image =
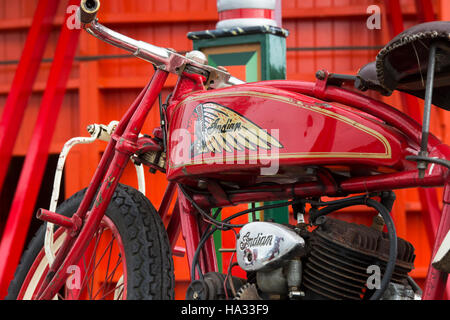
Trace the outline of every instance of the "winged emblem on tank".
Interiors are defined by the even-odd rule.
[[[249,150],[254,151],[261,149],[270,150],[272,147],[283,148],[282,144],[265,130],[240,114],[224,106],[212,102],[200,104],[194,109],[192,120],[189,127],[193,128],[194,140],[191,147],[191,152],[193,156],[209,152],[214,153],[229,152]]]

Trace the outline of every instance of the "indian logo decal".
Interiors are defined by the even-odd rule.
[[[191,148],[191,156],[207,153],[214,153],[229,152],[249,150],[256,151],[260,149],[269,150],[273,147],[283,148],[280,142],[257,125],[248,119],[236,112],[224,106],[212,102],[200,104],[194,109],[193,116],[188,126],[188,130],[193,133],[194,139]]]
[[[248,248],[260,247],[267,246],[271,246],[273,241],[273,235],[263,235],[263,233],[259,233],[254,237],[251,236],[250,232],[247,232],[243,237],[241,242],[240,245],[240,250],[244,250]]]

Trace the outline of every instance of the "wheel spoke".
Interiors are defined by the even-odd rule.
[[[107,229],[105,227],[97,233],[96,241],[93,253],[89,262],[88,269],[85,265],[86,274],[83,280],[82,289],[87,285],[87,292],[90,300],[95,300],[97,296],[108,284],[109,279],[113,277],[117,269],[121,262],[120,255],[115,267],[114,268],[111,275],[108,276],[109,271],[111,264],[112,253],[114,242],[116,238],[114,234],[111,235],[111,239],[104,249],[99,258],[97,260],[98,254],[99,244],[102,237]],[[94,293],[94,284],[95,274],[99,265],[103,260],[103,259],[107,253],[108,255],[107,265],[104,282],[100,288]],[[85,255],[83,258],[84,264],[85,264]],[[86,284],[90,281],[90,285]]]
[[[96,268],[97,270],[98,263],[97,265],[95,264],[97,253],[97,248],[104,229],[99,229],[101,230],[98,230],[96,242],[95,247],[93,253],[94,261],[93,266],[94,264],[94,269],[92,270],[91,277],[91,290],[89,291],[90,293],[90,299],[92,299],[92,297],[91,295],[93,291],[94,275]],[[100,260],[101,262],[101,259]]]
[[[117,296],[119,301],[119,299],[122,300],[123,300],[123,296],[124,290],[125,287],[123,282],[122,281],[122,286],[120,291],[119,292]]]
[[[113,246],[111,245],[110,244],[112,244],[114,240],[114,235],[112,235],[112,239],[111,240],[109,246],[108,244],[109,248],[109,253],[108,257],[107,266],[105,274],[105,280],[104,280],[106,283],[106,278],[108,274],[109,268]]]
[[[119,289],[120,287],[120,294],[124,292],[123,291],[124,283],[121,284],[116,286],[105,293],[104,293],[103,297],[105,297],[112,293],[113,292]],[[119,295],[118,295],[119,297],[121,296]]]
[[[121,256],[119,256],[119,258],[115,266],[112,271],[111,275],[108,276],[105,280],[105,281],[101,287],[102,288],[99,288],[94,297],[94,299],[96,298],[99,293],[100,293],[102,289],[104,289],[111,279],[113,279],[114,276],[117,269],[121,263],[122,261]]]
[[[86,275],[89,271],[89,269],[90,269],[94,258],[94,264],[95,262],[95,252],[96,252],[99,241],[99,238],[97,234],[96,242],[93,250],[94,254],[91,257],[87,268],[86,269],[85,260],[85,255],[83,255],[85,271]],[[83,281],[80,287],[80,291],[81,290],[86,286],[86,288],[88,292],[89,297],[91,298],[92,293],[88,285],[87,284],[90,278],[91,277],[85,276],[83,279]]]

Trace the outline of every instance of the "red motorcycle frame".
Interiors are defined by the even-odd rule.
[[[174,109],[188,94],[205,92],[205,81],[213,88],[213,84],[231,82],[228,74],[222,70],[201,66],[216,76],[214,78],[182,71],[179,67],[186,64],[186,59],[169,51],[160,53],[153,47],[119,35],[93,21],[87,31],[114,45],[130,50],[140,57],[156,63],[157,68],[151,80],[134,102],[120,121],[111,138],[79,208],[71,220],[49,211],[41,209],[38,215],[41,219],[64,227],[67,231],[67,236],[48,272],[51,277],[46,277],[35,295],[36,299],[52,299],[67,279],[66,269],[80,259],[101,222],[111,198],[130,157],[148,152],[161,153],[165,151],[160,141],[165,140],[164,129],[155,131],[156,139],[139,135],[149,112],[154,105],[170,72],[179,73],[179,78],[171,97],[164,120],[171,118]],[[191,267],[200,239],[199,226],[204,223],[190,200],[194,202],[205,210],[240,203],[289,199],[296,197],[338,196],[376,191],[386,191],[405,188],[444,186],[443,211],[433,250],[434,255],[450,227],[450,178],[447,170],[440,166],[420,177],[416,167],[399,158],[405,165],[403,171],[384,173],[366,177],[352,177],[339,182],[324,174],[319,174],[319,181],[280,185],[275,192],[271,186],[249,188],[242,192],[237,192],[227,195],[211,186],[213,200],[201,193],[192,193],[190,199],[178,188],[179,179],[170,181],[158,212],[162,219],[171,214],[172,218],[166,230],[173,250],[180,231],[185,239],[188,262]],[[345,105],[357,109],[386,123],[399,131],[410,141],[420,147],[422,135],[422,127],[408,116],[388,105],[361,94],[328,84],[327,73],[324,71],[325,77],[315,83],[296,81],[266,81],[252,84],[252,88],[258,88],[259,92],[271,92],[275,89],[283,90]],[[445,289],[447,275],[433,268],[430,264],[422,299],[440,299]],[[199,262],[203,272],[214,272],[218,270],[214,245],[211,238],[205,244]],[[450,147],[442,143],[430,134],[427,147],[430,157],[450,160]],[[171,213],[170,204],[176,193],[178,198],[177,203]],[[155,170],[164,170],[156,165],[152,165]],[[194,65],[200,62],[187,59]],[[246,88],[245,83],[235,88]],[[324,135],[334,133],[324,131]],[[341,160],[336,157],[336,164]],[[90,211],[89,206],[94,203]]]

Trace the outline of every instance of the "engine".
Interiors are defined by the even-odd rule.
[[[246,225],[240,231],[236,248],[237,260],[241,268],[247,271],[253,280],[241,287],[237,294],[237,299],[328,299],[339,300],[343,299],[358,300],[368,299],[378,287],[388,260],[389,244],[388,235],[374,228],[347,222],[323,216],[318,227],[310,232],[304,227],[287,226],[269,222],[253,222]],[[407,274],[414,268],[414,248],[408,241],[398,238],[398,254],[395,268],[388,287],[384,293],[383,300],[411,300],[420,298],[421,291]]]

